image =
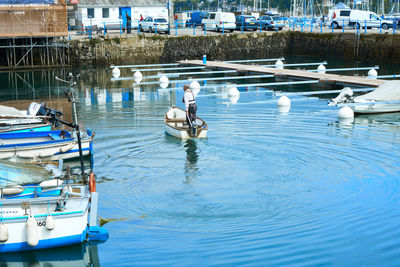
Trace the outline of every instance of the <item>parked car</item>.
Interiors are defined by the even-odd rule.
[[[282,30],[285,25],[285,22],[281,17],[264,15],[265,16],[261,16],[258,20],[258,23],[262,29],[269,30],[274,30],[279,29],[277,30]]]
[[[257,20],[254,16],[246,15],[238,15],[240,16],[236,16],[236,29],[239,30],[253,30],[253,31],[257,30],[258,27],[259,29],[259,24]]]
[[[201,25],[203,18],[209,13],[206,11],[196,11],[191,13],[191,17],[186,21],[186,26],[189,27],[194,27],[201,26]]]
[[[148,17],[142,21],[139,22],[139,30],[142,31],[153,32],[162,33],[160,32],[168,33],[169,31],[168,23],[166,19],[164,18],[159,17],[155,18],[151,17]]]
[[[205,30],[214,30],[219,31],[228,30],[232,33],[235,28],[236,30],[236,22],[234,13],[228,12],[210,12],[203,18],[202,23],[202,29]]]

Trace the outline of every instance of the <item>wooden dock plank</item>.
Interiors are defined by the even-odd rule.
[[[309,72],[304,70],[284,69],[279,69],[268,67],[264,67],[256,65],[249,65],[230,63],[218,61],[209,61],[205,64],[200,60],[187,60],[178,62],[182,65],[192,65],[205,66],[211,68],[219,68],[235,70],[239,71],[252,72],[266,74],[271,74],[277,76],[291,77],[300,79],[313,80],[318,80],[322,83],[323,82],[335,83],[351,85],[371,87],[377,87],[385,83],[385,81],[376,79],[370,79],[363,77],[352,76],[333,74],[324,74],[313,72]]]

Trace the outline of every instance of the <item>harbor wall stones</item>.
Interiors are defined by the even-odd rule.
[[[388,34],[366,34],[356,35],[352,33],[331,33],[267,32],[263,33],[233,34],[200,36],[185,36],[151,35],[134,35],[128,38],[94,38],[90,40],[70,41],[71,48],[70,53],[72,65],[78,66],[87,65],[100,65],[138,63],[149,63],[168,62],[189,59],[201,59],[203,55],[207,55],[207,60],[218,60],[264,58],[278,57],[290,55],[299,55],[320,57],[321,59],[342,58],[358,60],[375,63],[383,62],[388,63],[400,63],[400,36]]]

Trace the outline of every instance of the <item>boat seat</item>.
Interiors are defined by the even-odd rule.
[[[49,134],[50,137],[54,140],[62,140],[62,137],[58,135],[53,134]]]
[[[179,119],[181,118],[175,119],[171,119],[167,118],[166,121],[168,123],[181,123],[186,122],[186,119]]]

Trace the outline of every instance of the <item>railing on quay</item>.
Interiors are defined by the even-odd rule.
[[[158,34],[163,33],[176,36],[181,35],[192,35],[225,34],[233,32],[237,33],[254,32],[265,32],[270,30],[278,32],[283,29],[286,31],[299,31],[303,32],[338,33],[350,32],[358,35],[371,33],[388,34],[397,34],[400,26],[394,19],[393,24],[389,24],[370,20],[361,20],[350,23],[348,20],[334,21],[322,21],[321,19],[299,18],[292,17],[285,20],[281,23],[277,21],[269,22],[262,21],[239,23],[239,24],[224,22],[218,24],[212,23],[192,23],[181,20],[176,20],[170,23],[154,23],[148,26],[144,22],[136,21],[132,21],[129,26],[121,21],[103,23],[102,25],[96,25],[77,27],[68,26],[68,36],[70,40],[72,35],[82,36],[86,36],[90,39],[96,35],[101,35],[105,36],[113,34],[116,37],[122,37],[131,34],[141,34],[145,32]]]

